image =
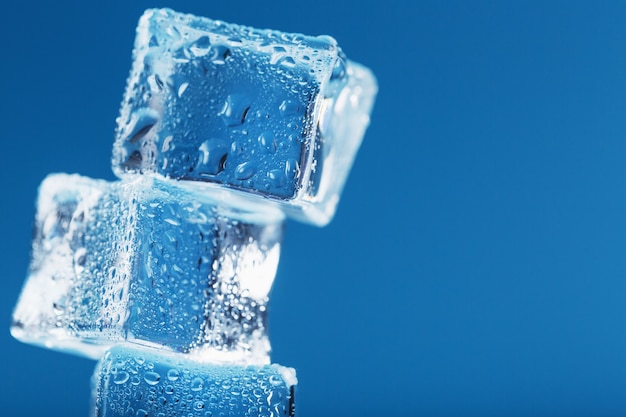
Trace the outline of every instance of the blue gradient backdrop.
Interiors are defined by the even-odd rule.
[[[21,344],[9,337],[10,314],[22,286],[28,260],[37,184],[50,172],[71,172],[113,180],[109,164],[114,125],[129,69],[136,22],[144,8],[162,6],[250,26],[334,36],[350,58],[371,67],[379,79],[380,92],[369,129],[349,179],[335,220],[323,230],[289,222],[269,316],[275,361],[299,370],[298,416],[621,416],[626,410],[626,2],[477,1],[377,2],[323,0],[307,3],[291,1],[123,1],[93,2],[34,0],[4,4],[0,19],[0,119],[2,147],[0,173],[3,191],[0,221],[2,276],[0,284],[0,411],[3,416],[88,416],[92,361]]]

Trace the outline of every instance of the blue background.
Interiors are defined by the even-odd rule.
[[[373,68],[381,86],[371,123],[344,192],[335,220],[322,230],[289,221],[269,316],[275,361],[299,370],[298,416],[625,416],[626,410],[626,2],[539,2],[476,1],[378,2],[319,0],[309,3],[290,1],[121,1],[94,2],[32,0],[5,4],[1,13],[0,98],[2,203],[0,207],[2,278],[0,285],[0,406],[6,416],[88,416],[92,361],[21,344],[9,336],[10,316],[27,270],[36,187],[49,172],[72,172],[113,180],[109,164],[114,125],[129,69],[135,26],[143,8],[161,6],[255,27],[334,36],[350,58]]]

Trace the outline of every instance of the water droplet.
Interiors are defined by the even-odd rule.
[[[231,49],[227,46],[218,44],[211,46],[210,50],[211,54],[210,57],[211,61],[215,64],[221,65],[225,63],[227,59],[231,54]]]
[[[128,372],[124,371],[119,371],[113,375],[113,382],[118,385],[124,384],[125,383],[129,380],[130,376]]]
[[[179,378],[180,374],[178,370],[173,368],[167,371],[167,378],[171,381],[175,381]]]
[[[261,148],[270,153],[274,153],[277,147],[276,138],[272,131],[264,131],[259,135],[258,139],[259,145],[260,143]]]
[[[302,112],[300,105],[296,101],[290,100],[285,100],[280,103],[279,109],[282,115],[285,116]]]
[[[162,220],[174,226],[179,226],[181,225],[180,220],[181,219],[166,218]]]
[[[177,40],[181,38],[181,35],[179,31],[175,26],[171,25],[169,25],[166,29],[166,33],[172,37],[173,38]]]
[[[286,51],[287,50],[283,51],[278,50],[273,53],[270,58],[270,63],[271,65],[275,65],[282,59],[286,56]]]
[[[178,97],[181,97],[186,90],[188,88],[189,84],[188,82],[183,82],[179,87],[177,93]]]
[[[278,63],[279,63],[284,66],[291,68],[295,67],[296,63],[293,57],[291,56],[285,56],[280,59],[279,59]]]
[[[215,175],[224,170],[230,147],[224,140],[214,138],[203,142],[198,149],[199,155],[196,170],[200,175]]]
[[[271,184],[275,187],[280,187],[284,186],[286,179],[283,170],[277,169],[273,169],[275,170],[270,170],[267,174],[267,176]]]
[[[174,145],[171,145],[172,139],[173,141],[173,137],[172,135],[168,135],[163,141],[162,148],[162,152],[165,152],[171,150],[169,149],[174,149]]]
[[[345,77],[347,72],[345,60],[340,56],[337,60],[333,69],[330,80],[333,81]]]
[[[247,161],[249,162],[244,162],[238,165],[235,170],[235,176],[237,180],[246,180],[250,178],[255,174],[256,170],[256,165],[251,161]]]
[[[196,377],[192,379],[190,389],[193,391],[199,391],[203,389],[204,383],[201,377]]]
[[[285,161],[285,174],[286,178],[292,180],[298,176],[299,172],[299,165],[297,161],[293,158],[290,158]]]
[[[157,373],[153,371],[149,371],[144,374],[144,380],[150,385],[155,385],[159,383],[160,379],[160,375]]]
[[[340,54],[335,64],[329,81],[323,91],[325,97],[335,97],[339,92],[346,84],[348,81],[346,63],[344,54]]]
[[[125,128],[129,132],[126,136],[126,141],[133,143],[137,142],[147,135],[152,128],[158,121],[159,116],[156,110],[149,108],[144,108],[138,110],[134,113],[130,122]]]
[[[164,83],[163,82],[157,74],[151,74],[147,79],[149,87],[152,92],[157,93],[162,91],[164,87]]]
[[[148,413],[147,411],[142,409],[138,409],[135,415],[137,417],[148,417]]]
[[[210,40],[208,36],[202,36],[196,40],[189,49],[190,49],[191,53],[197,57],[201,57],[206,55],[209,53],[211,45]]]
[[[282,378],[279,377],[281,376],[275,375],[271,375],[269,379],[270,383],[274,386],[275,386],[279,385],[283,383]]]
[[[82,247],[78,249],[77,249],[74,255],[74,262],[75,266],[82,268],[85,264],[87,259],[87,252],[86,248]]]
[[[57,300],[57,301],[53,303],[53,308],[55,315],[59,315],[63,314],[66,308],[67,299],[65,296],[61,297]]]
[[[230,94],[227,98],[222,109],[218,114],[223,120],[227,127],[231,127],[241,125],[245,122],[245,118],[250,108],[250,100],[244,94]]]

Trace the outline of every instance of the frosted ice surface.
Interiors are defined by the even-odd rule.
[[[139,23],[133,56],[134,60],[120,114],[113,153],[113,169],[120,178],[127,173],[156,173],[175,179],[217,184],[221,187],[244,191],[279,204],[287,214],[302,221],[324,226],[332,217],[343,186],[367,125],[377,88],[375,79],[369,70],[347,59],[334,40],[327,36],[314,37],[246,27],[178,13],[168,9],[152,9],[145,12]]]
[[[93,417],[142,416],[167,417],[219,417],[274,417],[294,415],[294,396],[297,380],[294,369],[274,364],[265,366],[201,364],[180,355],[164,354],[151,349],[137,350],[124,347],[116,347],[108,351],[98,365],[93,378]]]
[[[283,215],[275,209],[258,207],[249,212],[225,207],[218,202],[226,197],[217,195],[215,199],[155,178],[139,176],[112,183],[73,175],[55,174],[46,178],[40,186],[30,269],[29,274],[14,313],[12,327],[13,335],[23,341],[98,358],[109,345],[125,340],[145,345],[163,346],[174,351],[194,354],[198,359],[268,363],[270,350],[266,325],[266,308],[279,257]]]

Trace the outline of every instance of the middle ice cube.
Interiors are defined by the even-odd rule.
[[[270,349],[266,326],[267,301],[278,263],[282,233],[283,216],[279,211],[260,206],[250,206],[250,211],[229,208],[218,202],[225,196],[199,193],[177,187],[174,182],[139,176],[119,182],[109,182],[64,174],[54,174],[45,179],[40,187],[29,276],[14,312],[12,334],[23,341],[97,358],[111,345],[126,341],[146,345],[161,346],[175,351],[195,354],[199,359],[268,364]]]

